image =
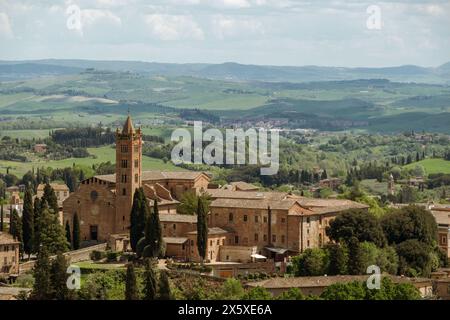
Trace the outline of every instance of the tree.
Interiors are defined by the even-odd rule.
[[[432,246],[437,239],[437,225],[434,216],[427,210],[417,206],[410,205],[401,209],[396,210],[384,216],[381,222],[384,233],[387,239],[390,244],[398,244],[410,239],[416,239],[429,245]]]
[[[326,232],[330,239],[336,242],[342,241],[347,242],[352,238],[356,238],[358,242],[362,242],[366,241],[375,243],[378,246],[383,246],[387,243],[379,221],[376,217],[369,213],[358,209],[351,209],[338,214],[337,216],[330,224],[326,229]]]
[[[50,254],[55,254],[59,252],[64,252],[68,249],[68,244],[66,238],[64,229],[59,222],[58,216],[52,213],[47,206],[46,202],[44,202],[41,215],[39,221],[39,229],[40,245],[46,248],[47,252]]]
[[[328,252],[329,262],[328,267],[327,274],[332,275],[342,275],[347,274],[349,255],[347,246],[343,243],[341,244],[328,244],[325,248]]]
[[[34,200],[34,207],[33,216],[34,226],[34,230],[33,235],[34,233],[33,246],[33,252],[37,252],[39,251],[40,241],[40,231],[39,224],[42,208],[41,202],[39,198],[37,196]]]
[[[208,238],[208,232],[207,219],[206,212],[205,212],[202,200],[198,197],[197,214],[197,248],[203,264],[206,256],[206,250]]]
[[[172,298],[171,292],[170,285],[167,272],[165,271],[161,271],[160,274],[158,287],[159,291],[159,297],[158,295],[159,300],[171,300]]]
[[[10,218],[10,233],[13,237],[16,240],[20,243],[19,248],[20,254],[22,257],[23,251],[23,244],[22,223],[22,219],[20,218],[16,209],[13,209]]]
[[[29,185],[25,191],[23,208],[22,217],[22,230],[23,234],[24,252],[29,255],[33,252],[34,228],[34,217],[33,204],[31,187]]]
[[[232,278],[228,278],[222,285],[218,299],[223,300],[239,300],[244,296],[245,292],[240,281],[236,279]]]
[[[273,298],[272,294],[266,289],[262,287],[257,286],[257,287],[252,288],[245,293],[242,299],[243,300],[272,300]]]
[[[53,261],[51,265],[51,271],[50,275],[52,290],[52,295],[54,299],[59,300],[68,300],[72,298],[71,293],[67,286],[67,282],[68,276],[67,272],[68,264],[66,259],[60,251],[56,257]]]
[[[328,177],[326,169],[324,169],[321,175],[321,179],[324,180],[322,179],[327,179]]]
[[[143,276],[143,286],[144,286],[143,290],[144,300],[155,300],[155,299],[157,295],[157,284],[156,275],[151,259],[147,258],[144,260],[145,270]]]
[[[348,272],[349,274],[354,275],[364,274],[366,271],[367,265],[364,259],[363,253],[359,242],[356,237],[352,237],[348,242],[349,255]]]
[[[59,208],[57,198],[54,190],[49,183],[47,183],[44,188],[44,193],[42,197],[41,201],[46,201],[48,205],[48,206],[52,213],[56,214],[59,212]]]
[[[136,276],[133,264],[129,263],[127,266],[126,279],[125,300],[139,300],[139,296],[138,292]]]
[[[277,298],[277,300],[305,300],[306,297],[305,296],[298,288],[290,288],[290,289],[281,293]]]
[[[73,250],[78,250],[80,247],[81,238],[80,237],[80,223],[77,212],[75,213],[73,217],[73,228],[72,232],[73,232],[72,238],[73,246]]]
[[[137,251],[137,244],[142,237],[145,228],[145,224],[146,218],[149,212],[148,204],[142,188],[137,188],[134,194],[133,198],[133,202],[132,209],[130,215],[130,244],[133,251]]]
[[[311,249],[307,249],[300,255],[293,258],[294,274],[297,276],[320,276],[326,273],[328,266],[328,256],[326,251],[320,248],[315,248]]]
[[[404,274],[410,276],[419,276],[428,277],[431,272],[433,268],[432,263],[432,251],[430,247],[426,244],[415,239],[412,239],[404,241],[396,246],[396,251],[399,257],[399,270],[400,274]]]
[[[211,197],[205,193],[197,196],[195,192],[185,192],[180,199],[180,203],[177,208],[177,212],[181,214],[193,215],[197,213],[199,200],[202,201],[203,207],[206,213],[209,211],[209,206],[211,202]]]
[[[47,300],[51,299],[52,295],[51,274],[51,270],[49,258],[48,253],[45,247],[42,247],[38,254],[36,263],[33,269],[33,276],[35,280],[30,298],[34,300]]]
[[[164,252],[164,243],[163,243],[161,226],[159,218],[159,212],[156,199],[155,199],[153,212],[146,215],[145,228],[144,233],[144,237],[138,242],[136,251],[138,256],[142,256],[145,258],[152,258],[162,256]],[[147,205],[147,210],[149,210]]]
[[[363,283],[356,281],[352,282],[346,283],[336,283],[329,286],[324,290],[320,297],[326,300],[361,300],[365,299],[366,294]]]
[[[67,242],[71,245],[68,247],[72,248],[72,239],[70,227],[69,221],[67,219],[65,226],[65,232]]]

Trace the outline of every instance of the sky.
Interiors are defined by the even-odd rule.
[[[309,65],[355,67],[376,67],[412,64],[424,66],[436,66],[450,61],[450,0],[390,0],[380,1],[330,0],[141,0],[0,0],[0,60],[15,60],[57,58],[111,60],[132,60],[179,63],[212,63],[235,62],[247,64],[274,65]]]

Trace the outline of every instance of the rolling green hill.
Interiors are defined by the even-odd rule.
[[[413,169],[416,165],[420,165],[423,166],[427,174],[432,174],[439,173],[450,174],[450,161],[449,161],[442,159],[436,159],[432,158],[434,159],[425,159],[418,162],[415,162],[405,166],[407,168]]]

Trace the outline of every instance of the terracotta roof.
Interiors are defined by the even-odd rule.
[[[265,199],[278,200],[282,200],[290,196],[288,193],[280,192],[270,192],[248,191],[235,191],[223,189],[207,189],[206,192],[213,198],[243,199]]]
[[[369,275],[338,275],[336,276],[326,276],[304,277],[288,277],[284,278],[278,277],[260,281],[247,283],[248,286],[255,287],[263,287],[267,289],[279,289],[298,288],[321,287],[325,287],[337,283],[344,283],[356,281],[367,281]],[[411,278],[398,276],[384,275],[382,276],[388,276],[395,283],[429,283],[431,286],[431,280],[426,278]]]
[[[310,208],[313,212],[318,214],[335,213],[351,209],[365,209],[369,208],[369,206],[364,204],[360,204],[355,202],[353,204],[332,206],[328,207],[310,207]]]
[[[450,225],[450,211],[438,210],[431,210],[431,212],[435,218],[437,223],[437,224],[444,225]]]
[[[218,227],[210,227],[212,228],[208,228],[208,233],[209,235],[213,235],[226,234],[231,232]],[[197,234],[197,233],[196,229],[195,231],[188,232],[188,234]]]
[[[194,180],[203,174],[209,177],[205,172],[185,171],[161,172],[163,171],[143,171],[142,174],[142,180],[144,183],[149,181],[162,180],[172,179],[183,180]],[[116,182],[116,174],[110,174],[108,175],[98,175],[94,177],[104,181],[112,182]]]
[[[294,206],[294,205],[299,202],[295,199],[274,200],[260,199],[259,200],[253,199],[230,199],[220,198],[211,202],[210,207],[236,208],[266,209],[270,206],[271,209],[280,210],[288,210]],[[308,211],[308,209],[304,209]]]
[[[346,206],[354,208],[367,208],[368,206],[364,204],[357,203],[357,202],[345,199],[324,199],[312,198],[300,197],[300,203],[304,206],[313,208],[316,207],[342,207]]]
[[[66,184],[54,183],[50,183],[50,186],[56,191],[69,191],[69,189],[67,185]],[[37,188],[38,191],[43,191],[45,187],[45,184],[39,184]]]
[[[164,242],[168,244],[183,244],[187,242],[188,240],[188,238],[180,237],[163,237]]]
[[[236,189],[238,189],[242,191],[257,190],[260,188],[252,184],[242,181],[238,181],[236,182],[232,182],[230,183],[231,185],[236,187]]]
[[[193,223],[197,223],[197,216],[195,215],[172,214],[171,214],[159,214],[160,221],[163,222],[176,222]]]
[[[94,178],[98,178],[97,179],[109,182],[111,182],[115,183],[116,182],[116,178],[115,176],[117,175],[113,174],[108,174],[110,175],[98,175],[94,176]]]
[[[4,232],[0,232],[0,244],[4,245],[5,244],[14,244],[19,243],[19,242],[15,240],[11,234]]]
[[[131,116],[128,115],[128,116],[122,130],[123,135],[124,133],[131,134],[135,132],[132,122],[131,117]]]

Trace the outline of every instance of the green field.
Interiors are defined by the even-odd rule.
[[[424,160],[420,160],[422,161],[412,163],[405,166],[406,168],[413,169],[416,165],[420,165],[423,166],[427,174],[431,174],[440,173],[450,174],[450,161],[449,161],[442,159],[426,159]]]
[[[0,160],[0,173],[5,173],[8,167],[10,168],[9,172],[19,177],[21,177],[28,171],[32,170],[32,168],[44,167],[59,168],[72,167],[74,164],[83,167],[90,167],[94,164],[110,161],[113,163],[115,162],[115,149],[108,146],[96,148],[88,148],[88,152],[93,156],[89,158],[70,158],[62,160],[50,161],[44,161],[44,160],[29,162],[17,162]],[[183,170],[169,162],[165,163],[162,160],[143,156],[143,161],[142,165],[144,170]]]
[[[39,139],[43,139],[48,137],[49,135],[49,131],[52,130],[57,130],[55,129],[37,129],[33,130],[31,129],[29,130],[4,130],[0,131],[0,137],[7,136],[8,136],[14,139],[14,138],[25,139],[33,139],[31,138]]]

